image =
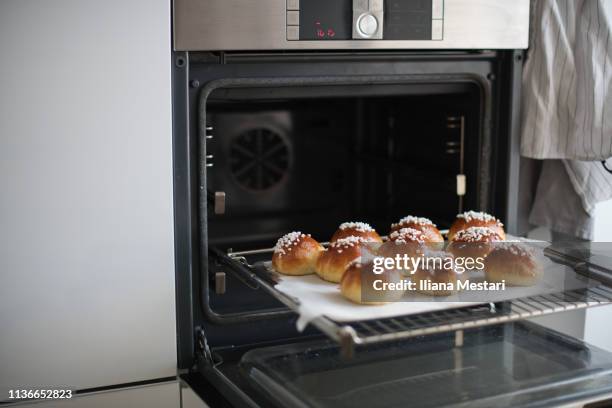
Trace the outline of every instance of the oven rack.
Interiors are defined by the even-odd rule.
[[[463,330],[515,321],[567,311],[583,309],[612,303],[612,287],[602,283],[588,288],[568,290],[562,292],[530,296],[497,303],[490,303],[380,319],[348,322],[337,322],[324,316],[317,317],[309,322],[331,339],[339,343],[341,355],[346,358],[350,358],[354,355],[356,346],[370,345],[383,342],[400,340],[426,335],[455,332],[455,344],[460,347],[463,343]],[[271,253],[271,248],[250,250],[228,253],[216,248],[211,248],[212,255],[219,263],[224,265],[252,287],[263,289],[290,309],[297,313],[300,301],[273,288],[275,283],[273,276],[265,273],[263,268],[258,268],[248,263],[246,256]],[[582,261],[575,272],[593,277]],[[576,266],[572,261],[565,262],[556,254],[557,261]]]

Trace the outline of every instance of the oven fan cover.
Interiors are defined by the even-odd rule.
[[[269,127],[255,127],[243,131],[231,139],[229,147],[230,171],[237,183],[246,190],[254,192],[264,192],[279,186],[287,179],[291,163],[291,151],[289,143],[285,135],[278,131]]]

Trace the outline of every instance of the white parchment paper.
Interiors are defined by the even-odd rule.
[[[356,321],[387,318],[469,306],[555,292],[583,287],[585,283],[575,279],[573,271],[552,262],[542,256],[539,256],[544,268],[542,278],[536,285],[529,287],[506,287],[506,290],[481,295],[487,301],[466,301],[465,298],[469,291],[462,291],[442,299],[414,293],[409,295],[415,300],[394,302],[382,305],[363,305],[352,302],[341,295],[339,285],[322,280],[317,275],[299,276],[291,276],[279,275],[279,282],[274,288],[298,300],[299,304],[297,327],[301,331],[314,319],[320,316],[325,316],[337,322]],[[476,282],[484,280],[484,273],[478,273],[470,272],[469,281]],[[265,266],[274,273],[270,262],[266,262]],[[473,295],[470,300],[474,299]]]
[[[472,305],[477,303],[457,302],[396,302],[383,305],[363,305],[354,303],[342,296],[338,284],[323,281],[316,275],[306,276],[282,276],[280,282],[274,287],[278,290],[299,300],[299,317],[296,325],[301,332],[309,322],[320,316],[325,316],[335,321],[342,322],[386,318],[397,316],[420,313],[431,311]]]

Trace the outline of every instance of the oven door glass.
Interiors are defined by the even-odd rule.
[[[342,407],[453,407],[554,406],[588,400],[612,392],[612,354],[580,342],[555,332],[530,323],[516,323],[466,331],[462,347],[455,346],[453,336],[436,336],[360,349],[352,360],[342,360],[336,346],[322,342],[252,350],[243,356],[241,367],[247,378],[281,406]]]

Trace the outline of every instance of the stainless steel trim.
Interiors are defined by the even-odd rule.
[[[288,26],[287,29],[287,40],[290,41],[295,41],[299,40],[299,26]]]
[[[432,40],[436,41],[440,41],[444,39],[444,20],[432,20]]]
[[[174,0],[174,45],[176,50],[198,50],[215,51],[247,50],[366,49],[518,49],[527,48],[529,27],[529,0],[461,0],[445,1],[444,8],[443,40],[434,41],[389,41],[385,40],[313,41],[288,41],[288,30],[286,22],[287,0]]]
[[[369,1],[367,0],[353,0],[353,10],[358,10],[365,11],[369,10]]]
[[[384,11],[384,0],[369,0],[369,6],[370,10],[375,11]]]
[[[300,8],[300,4],[299,0],[287,0],[287,10],[299,10]]]
[[[357,40],[370,39],[383,39],[384,19],[383,2],[380,0],[353,0],[352,38]]]
[[[432,19],[443,19],[444,17],[444,0],[432,0]]]
[[[299,25],[299,11],[287,11],[287,25],[291,26],[294,25]]]

